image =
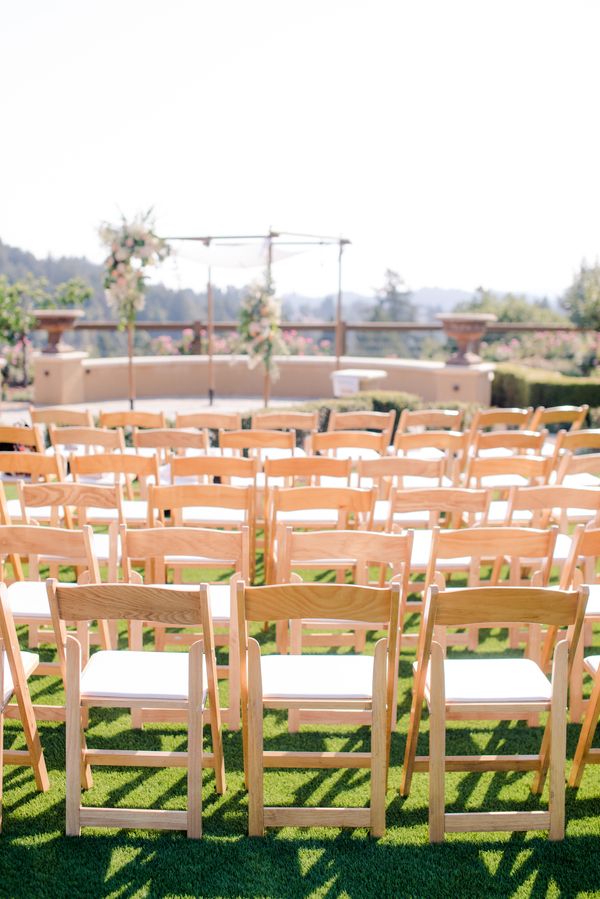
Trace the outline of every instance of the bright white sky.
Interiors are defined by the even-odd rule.
[[[42,255],[83,255],[101,261],[97,225],[154,206],[159,234],[260,233],[270,228],[348,236],[353,242],[345,257],[344,288],[364,292],[381,283],[385,267],[399,269],[410,287],[439,286],[471,290],[481,284],[496,289],[555,295],[566,289],[583,257],[593,262],[600,253],[600,124],[598,116],[600,4],[594,0],[215,0],[17,0],[0,6],[0,60],[2,136],[0,143],[0,239]],[[332,250],[279,264],[276,276],[279,289],[318,294],[336,290],[336,252]],[[204,284],[205,268],[179,268],[179,282],[196,288]],[[234,279],[215,272],[217,283]]]

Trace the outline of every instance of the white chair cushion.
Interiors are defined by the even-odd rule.
[[[146,522],[148,511],[147,502],[144,500],[123,500],[122,505],[124,519],[129,522]],[[87,509],[88,518],[96,522],[110,522],[118,520],[118,509],[94,508]]]
[[[231,524],[242,525],[246,523],[246,514],[244,510],[233,509],[222,507],[187,507],[182,510],[182,520],[186,523],[191,523],[195,522],[208,524],[212,523],[223,524]]]
[[[434,447],[423,447],[417,449],[409,450],[406,454],[407,456],[426,460],[438,460],[445,456],[445,452]]]
[[[592,656],[589,656],[584,659],[584,666],[592,676],[596,675],[600,666],[600,655],[596,655]]]
[[[444,660],[445,694],[447,703],[461,703],[546,702],[551,699],[551,684],[537,664],[529,659],[470,659],[458,660]],[[426,682],[426,689],[429,694],[429,670]]]
[[[188,653],[182,652],[107,651],[98,651],[92,655],[81,676],[81,695],[86,698],[168,700],[185,701],[188,696]],[[206,668],[203,664],[203,695],[206,700],[207,690]]]
[[[13,693],[14,689],[12,674],[10,670],[6,653],[4,653],[3,660],[4,688],[2,702],[3,707],[9,701]],[[21,650],[20,654],[26,680],[32,674],[39,664],[39,657],[37,654]]]
[[[375,460],[381,458],[381,454],[374,450],[369,448],[351,447],[337,447],[334,452],[335,458],[357,460],[361,458],[368,460]]]
[[[45,582],[39,581],[16,581],[8,586],[7,591],[8,602],[14,618],[38,618],[46,620],[50,619],[51,615]]]
[[[571,550],[572,541],[570,536],[566,534],[558,533],[553,556],[554,562],[562,562],[567,559]]]
[[[317,655],[268,655],[261,658],[263,693],[264,699],[370,699],[372,695],[373,657],[357,655],[339,656]]]
[[[510,474],[493,475],[489,475],[481,477],[480,482],[482,488],[496,488],[494,489],[506,488],[514,486],[527,486],[529,483],[528,479],[517,474]]]
[[[432,531],[428,529],[416,529],[413,534],[413,542],[411,556],[411,570],[425,570],[428,565],[431,553]]]
[[[29,518],[38,521],[50,521],[52,514],[51,506],[41,506],[39,507],[32,507],[28,509]],[[11,522],[15,523],[22,520],[21,505],[19,500],[14,498],[7,501],[7,509]]]
[[[309,509],[286,511],[278,511],[276,514],[276,522],[293,525],[301,527],[306,524],[315,524],[333,527],[337,525],[338,519],[338,512],[333,509]]]
[[[588,585],[589,591],[589,595],[585,612],[586,616],[596,616],[600,617],[600,584],[592,584]]]
[[[594,487],[598,487],[600,484],[599,478],[590,473],[584,472],[573,474],[565,475],[561,483],[565,486],[574,487],[581,487],[585,488]]]
[[[94,533],[92,535],[92,545],[94,554],[97,560],[101,562],[109,559],[110,555],[109,551],[110,547],[109,538],[110,535],[105,533]],[[121,558],[121,546],[120,537],[117,537],[117,557]]]

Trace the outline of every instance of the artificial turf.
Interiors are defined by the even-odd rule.
[[[40,722],[40,733],[52,785],[48,794],[37,793],[30,768],[5,767],[3,832],[0,837],[0,897],[274,896],[588,896],[600,894],[600,767],[587,766],[580,791],[567,790],[566,840],[551,844],[544,833],[448,835],[443,845],[428,844],[428,776],[416,773],[409,798],[401,799],[398,790],[410,708],[413,649],[405,646],[401,652],[398,724],[392,743],[385,837],[375,840],[364,830],[286,828],[268,832],[264,838],[247,837],[247,802],[243,779],[241,732],[223,731],[228,791],[223,797],[216,794],[212,770],[204,777],[203,838],[195,842],[176,832],[85,830],[79,839],[64,836],[64,724]],[[127,769],[95,768],[93,789],[84,795],[84,804],[136,807],[184,808],[186,793],[185,773],[177,769]],[[370,792],[367,770],[270,771],[265,774],[266,804],[367,805]],[[448,810],[508,810],[546,807],[548,787],[541,800],[530,794],[531,774],[448,774],[447,779]],[[128,711],[95,709],[90,712],[89,745],[100,748],[185,749],[186,727],[174,725],[146,725],[143,732],[131,732]],[[542,728],[530,729],[523,723],[449,723],[448,752],[537,752]],[[288,735],[285,713],[272,711],[265,714],[266,748],[368,750],[369,728],[305,726],[299,734]],[[62,688],[55,678],[31,678],[34,702],[62,702]],[[483,632],[480,653],[493,656],[505,647],[506,632]],[[5,745],[24,746],[19,722],[6,721]],[[568,725],[568,757],[572,760],[580,726]],[[274,651],[274,628],[257,634],[266,651]],[[425,713],[418,752],[427,752],[427,717]],[[45,659],[53,651],[42,649]]]

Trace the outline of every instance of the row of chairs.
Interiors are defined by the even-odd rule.
[[[548,829],[551,840],[564,835],[565,704],[569,674],[582,625],[587,592],[528,587],[491,587],[444,591],[433,585],[428,596],[416,666],[411,720],[401,791],[407,795],[413,771],[430,771],[430,839],[437,842],[451,831]],[[67,834],[79,834],[81,827],[161,827],[187,830],[189,837],[200,837],[202,766],[214,767],[218,793],[226,790],[217,677],[208,586],[188,589],[118,584],[65,587],[49,582],[49,599],[67,697]],[[398,663],[398,625],[402,595],[400,584],[379,588],[348,585],[293,584],[251,589],[238,583],[237,612],[240,625],[240,663],[245,775],[249,796],[249,833],[258,836],[268,827],[311,825],[367,827],[378,837],[385,830],[385,800]],[[186,812],[86,808],[81,806],[81,786],[91,787],[91,765],[187,766],[188,770],[188,806]],[[258,642],[250,637],[249,626],[264,620],[343,619],[386,626],[386,635],[377,641],[374,656],[261,656]],[[263,769],[289,766],[369,768],[371,772],[371,800],[369,809],[332,808],[316,809],[264,806]],[[82,730],[86,710],[93,705],[172,712],[189,723],[188,753],[159,753],[88,749]],[[535,772],[533,792],[541,792],[548,769],[552,780],[548,812],[446,814],[444,799],[445,771],[516,770]],[[358,712],[368,713],[371,726],[371,751],[359,753],[264,751],[262,728],[264,709],[312,710],[320,721],[330,713],[338,723]],[[453,718],[527,719],[542,712],[551,712],[538,755],[521,757],[445,757],[445,720]],[[548,626],[544,660],[553,654],[551,683],[547,679],[544,665],[530,658],[497,660],[445,660],[439,628],[498,624]],[[188,654],[103,650],[90,655],[86,629],[78,628],[78,638],[67,634],[65,623],[118,617],[138,626],[148,621],[179,627],[202,626],[202,642],[193,643]],[[417,757],[415,751],[422,701],[430,707],[430,757]],[[202,730],[206,722],[212,727],[212,754],[203,753]],[[0,590],[4,634],[7,630],[6,590]],[[35,765],[42,757],[38,734],[36,751],[27,759]],[[555,640],[560,628],[569,628],[566,639]]]

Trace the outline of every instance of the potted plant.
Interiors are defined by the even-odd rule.
[[[41,286],[41,293],[34,297],[36,304],[32,312],[35,317],[35,326],[46,331],[48,336],[47,344],[43,347],[42,352],[54,354],[71,350],[70,346],[62,341],[62,337],[65,331],[73,329],[75,322],[84,315],[83,305],[93,294],[92,288],[81,278],[73,278],[60,284],[50,293]]]

